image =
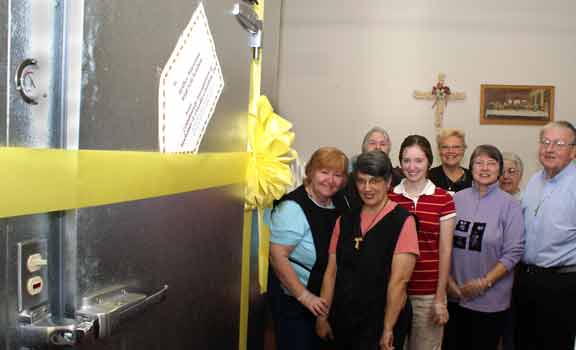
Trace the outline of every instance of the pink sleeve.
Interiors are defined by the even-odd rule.
[[[396,245],[394,254],[407,253],[411,253],[419,256],[418,236],[417,238],[416,226],[415,221],[413,216],[408,217],[403,226]]]
[[[340,232],[340,218],[338,218],[335,224],[331,238],[330,244],[329,247],[329,254],[334,254],[336,253]]]

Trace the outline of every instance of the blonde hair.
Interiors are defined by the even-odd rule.
[[[313,153],[305,168],[305,176],[304,183],[309,184],[312,176],[315,171],[325,168],[341,172],[345,178],[347,177],[348,165],[348,157],[340,150],[333,147],[321,147]]]
[[[440,147],[444,140],[448,138],[449,137],[457,137],[461,139],[464,147],[465,148],[467,147],[465,139],[465,133],[463,130],[455,128],[443,128],[445,129],[441,129],[436,138],[438,148]]]

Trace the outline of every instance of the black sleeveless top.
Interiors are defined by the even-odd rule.
[[[410,213],[400,206],[396,207],[384,217],[366,233],[358,249],[355,248],[356,243],[354,239],[360,236],[360,217],[361,209],[357,209],[342,216],[340,224],[341,229],[337,251],[337,271],[333,302],[330,318],[337,329],[350,329],[367,325],[382,325],[386,303],[388,283],[390,277],[392,261],[397,242],[403,226]]]
[[[274,202],[274,208],[280,203],[285,200],[293,200],[301,207],[306,217],[312,233],[316,256],[316,260],[312,269],[294,259],[288,258],[291,262],[300,266],[309,271],[310,275],[308,280],[307,289],[314,294],[319,295],[322,283],[323,276],[328,262],[328,253],[331,236],[336,221],[339,216],[348,209],[347,200],[342,194],[338,193],[331,198],[335,207],[332,209],[320,207],[311,200],[303,184],[293,191],[285,195],[279,200]]]

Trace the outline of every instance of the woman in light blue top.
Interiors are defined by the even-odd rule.
[[[277,350],[317,350],[320,345],[320,339],[315,333],[315,320],[317,316],[325,316],[329,310],[325,299],[319,297],[322,279],[328,260],[328,251],[331,234],[337,218],[347,206],[343,196],[336,193],[346,184],[348,159],[339,149],[324,146],[315,152],[306,166],[306,177],[303,185],[288,194],[276,203],[271,215],[270,224],[271,235],[270,262],[272,269],[270,273],[269,294],[276,332]]]

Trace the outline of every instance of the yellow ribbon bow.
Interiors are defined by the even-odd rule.
[[[296,157],[296,153],[291,147],[294,137],[294,133],[290,131],[292,124],[274,112],[266,96],[260,96],[257,105],[257,115],[249,114],[248,118],[248,151],[250,155],[247,168],[246,191],[246,203],[249,209],[270,207],[274,199],[278,199],[285,193],[287,186],[292,185],[292,176],[289,165]]]
[[[257,114],[248,114],[248,150],[250,155],[246,175],[246,210],[258,209],[259,255],[258,269],[261,292],[265,292],[267,288],[267,281],[269,246],[269,228],[264,224],[263,215],[264,208],[271,207],[274,200],[281,198],[293,181],[289,164],[296,158],[297,154],[291,147],[294,137],[294,133],[290,131],[292,124],[274,112],[272,107],[266,96],[261,96],[257,103]]]

